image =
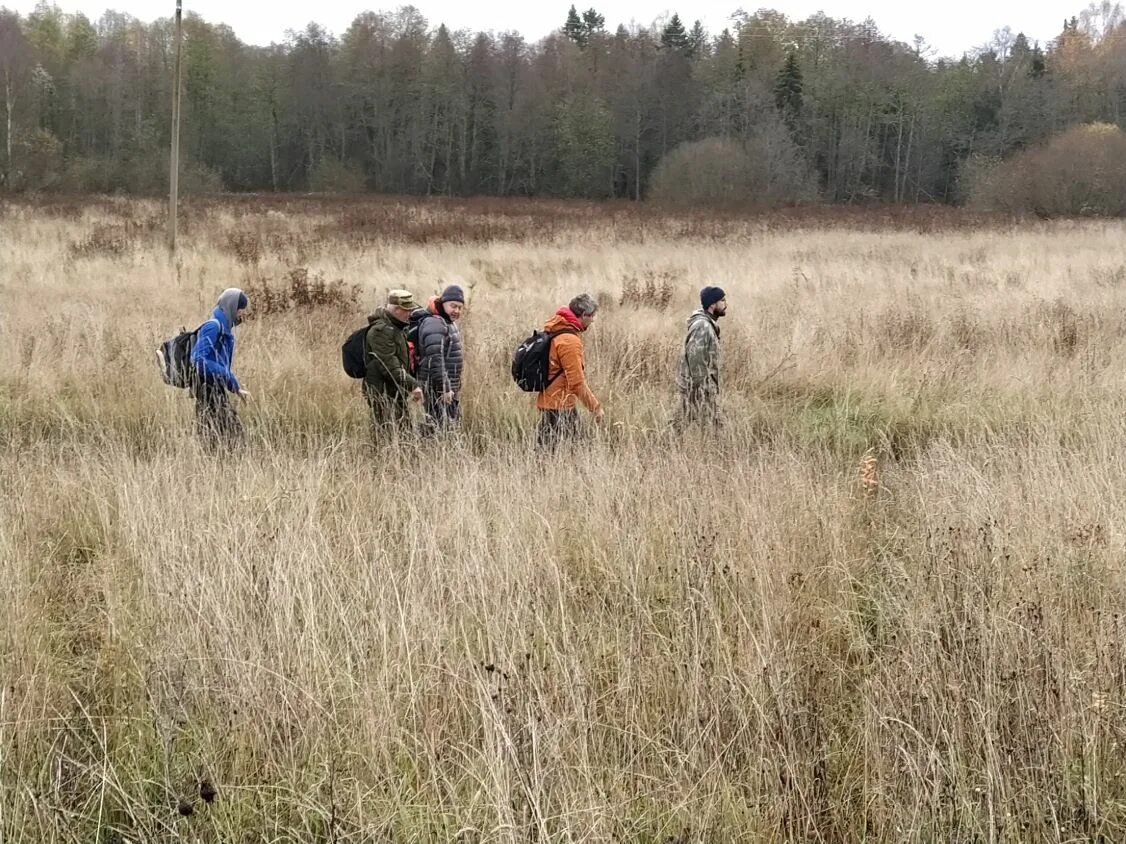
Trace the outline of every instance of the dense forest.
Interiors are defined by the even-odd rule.
[[[372,191],[413,194],[645,198],[662,170],[666,180],[695,159],[749,148],[767,180],[793,170],[774,192],[833,202],[958,202],[969,174],[1089,122],[1121,127],[1126,119],[1126,26],[1119,6],[1104,2],[1063,20],[1058,37],[1042,45],[1009,28],[961,59],[938,58],[922,39],[908,45],[883,36],[873,20],[857,23],[818,15],[799,21],[769,10],[733,16],[731,28],[714,34],[675,15],[646,28],[613,27],[595,10],[562,9],[559,30],[534,44],[515,33],[451,31],[412,7],[360,14],[339,37],[313,23],[270,47],[246,46],[229,27],[189,15],[184,20],[183,123],[184,187],[199,191]],[[0,189],[159,193],[166,185],[175,33],[170,18],[147,23],[111,10],[95,22],[44,3],[28,16],[0,9]]]

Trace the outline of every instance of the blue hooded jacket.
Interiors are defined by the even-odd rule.
[[[241,290],[231,289],[223,292],[210,319],[200,326],[191,356],[191,363],[206,384],[221,387],[233,393],[240,392],[240,385],[232,370],[235,343],[233,328],[238,307],[246,307],[246,297]]]

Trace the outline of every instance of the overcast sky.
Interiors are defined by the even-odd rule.
[[[909,43],[916,34],[923,35],[939,54],[957,56],[987,42],[996,30],[1008,25],[1014,32],[1023,31],[1033,40],[1045,43],[1059,34],[1064,19],[1079,13],[1086,2],[1059,3],[1048,0],[933,0],[927,3],[904,0],[794,0],[752,0],[741,5],[750,11],[760,7],[775,8],[798,20],[820,10],[833,17],[859,21],[871,15],[883,33]],[[360,11],[404,5],[396,0],[374,3],[363,0],[318,0],[314,2],[275,0],[260,5],[243,0],[184,0],[185,12],[195,11],[208,21],[228,23],[245,43],[262,44],[283,40],[287,29],[300,29],[313,19],[339,36]],[[475,4],[464,0],[416,0],[415,4],[433,25],[445,22],[449,27],[491,31],[516,30],[533,41],[561,25],[572,0],[481,0]],[[676,5],[665,0],[585,0],[576,4],[580,10],[593,6],[605,16],[608,28],[633,22],[646,25],[677,10],[687,24],[699,17],[711,33],[718,33],[727,25],[731,14],[740,7],[740,0],[694,0]],[[63,12],[83,11],[94,21],[108,7],[148,21],[173,14],[175,0],[56,0]],[[0,0],[0,4],[26,14],[34,9],[36,0]]]

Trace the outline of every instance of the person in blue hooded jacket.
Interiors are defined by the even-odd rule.
[[[231,393],[245,401],[250,398],[232,371],[235,345],[233,328],[241,323],[249,306],[248,298],[242,290],[230,287],[222,293],[210,318],[200,326],[190,359],[195,373],[192,390],[195,399],[197,428],[206,445],[213,449],[225,444],[232,444],[242,438],[243,430],[241,421],[230,400]]]

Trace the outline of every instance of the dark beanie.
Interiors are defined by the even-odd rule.
[[[702,307],[706,310],[726,297],[724,290],[719,287],[709,286],[703,288],[700,293],[700,299]]]
[[[440,298],[443,303],[453,302],[465,304],[465,298],[463,289],[457,285],[449,285],[443,291]]]
[[[249,303],[246,293],[241,291],[238,304],[239,309],[244,309],[248,308]]]

